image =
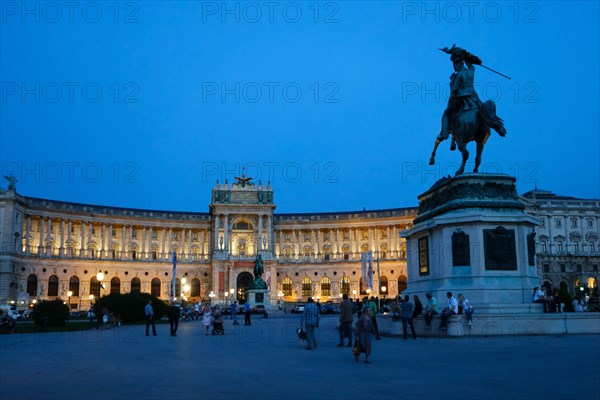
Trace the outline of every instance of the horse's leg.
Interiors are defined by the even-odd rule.
[[[480,164],[481,161],[481,157],[484,146],[484,142],[482,141],[477,141],[476,144],[476,149],[475,166],[473,172],[476,173],[478,172],[478,168]]]
[[[469,153],[467,149],[467,143],[463,142],[457,142],[458,148],[462,155],[462,162],[460,168],[456,171],[455,176],[461,175],[464,171],[465,166],[469,156]]]
[[[430,165],[434,165],[435,163],[435,158],[436,152],[438,147],[442,140],[436,139],[432,153],[430,157],[429,164]]]

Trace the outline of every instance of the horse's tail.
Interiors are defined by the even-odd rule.
[[[504,137],[507,133],[503,123],[503,120],[496,115],[496,107],[495,102],[491,100],[487,100],[481,104],[479,111],[482,118],[486,126],[496,131],[500,136]]]

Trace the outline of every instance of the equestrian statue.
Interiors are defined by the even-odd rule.
[[[481,162],[481,156],[486,142],[490,135],[490,129],[494,130],[503,138],[507,133],[502,119],[496,116],[496,104],[491,100],[481,102],[474,88],[474,79],[475,65],[481,66],[510,79],[506,76],[483,65],[481,60],[476,56],[463,49],[454,45],[450,48],[439,49],[450,55],[450,59],[453,63],[454,71],[450,78],[450,95],[447,107],[442,116],[442,126],[440,134],[437,136],[428,165],[434,165],[436,152],[440,143],[448,138],[452,133],[451,151],[457,147],[462,154],[462,163],[455,175],[457,176],[462,174],[469,156],[467,144],[472,141],[476,141],[476,152],[474,172],[476,173]]]

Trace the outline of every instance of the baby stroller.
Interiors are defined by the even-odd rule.
[[[214,317],[213,322],[212,335],[221,334],[219,335],[224,335],[223,320],[224,319],[220,316],[222,315],[218,315]]]

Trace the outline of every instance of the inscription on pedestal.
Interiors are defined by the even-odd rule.
[[[452,254],[453,266],[466,266],[470,265],[470,254],[469,235],[465,234],[463,231],[453,233],[452,238]]]
[[[418,240],[419,262],[419,275],[429,275],[429,265],[428,242],[428,237],[423,237]]]
[[[495,229],[491,229],[483,230],[484,240],[485,264],[485,270],[517,270],[515,236],[515,231],[500,226]]]

